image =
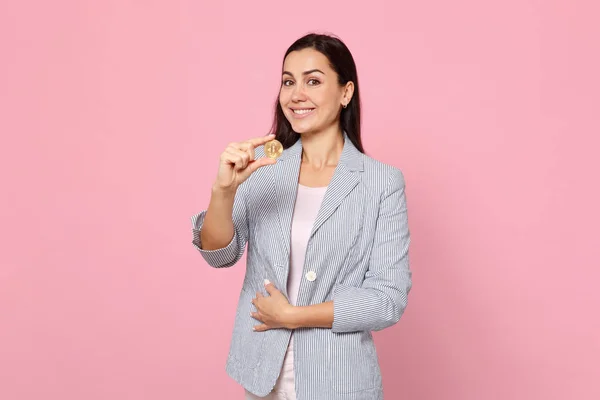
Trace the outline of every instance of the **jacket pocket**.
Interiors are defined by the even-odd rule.
[[[374,343],[370,332],[366,331],[360,331],[358,332],[334,333],[330,347],[330,373],[331,386],[335,392],[348,393],[375,388],[381,386],[381,380],[380,369]]]

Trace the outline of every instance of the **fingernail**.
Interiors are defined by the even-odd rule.
[[[267,285],[271,283],[268,279],[265,279],[264,282],[265,285]]]

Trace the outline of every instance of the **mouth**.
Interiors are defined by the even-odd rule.
[[[291,110],[294,117],[299,118],[303,118],[311,114],[312,114],[315,109],[316,108],[301,108],[297,109],[289,109]]]

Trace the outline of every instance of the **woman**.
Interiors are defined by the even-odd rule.
[[[409,235],[403,174],[397,169],[364,155],[360,133],[360,106],[357,73],[351,53],[339,39],[325,35],[311,34],[297,40],[286,52],[283,63],[281,87],[276,106],[272,135],[230,144],[222,154],[208,209],[192,218],[195,245],[210,266],[231,267],[241,258],[248,243],[246,274],[239,300],[226,372],[245,388],[247,399],[383,399],[383,393],[378,358],[371,333],[396,324],[403,313],[412,284],[408,260]],[[277,160],[265,157],[265,144],[275,138],[285,149]]]

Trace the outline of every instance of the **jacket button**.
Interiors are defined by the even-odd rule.
[[[312,282],[313,281],[316,279],[316,273],[313,271],[308,271],[305,275],[305,276],[307,280]]]

